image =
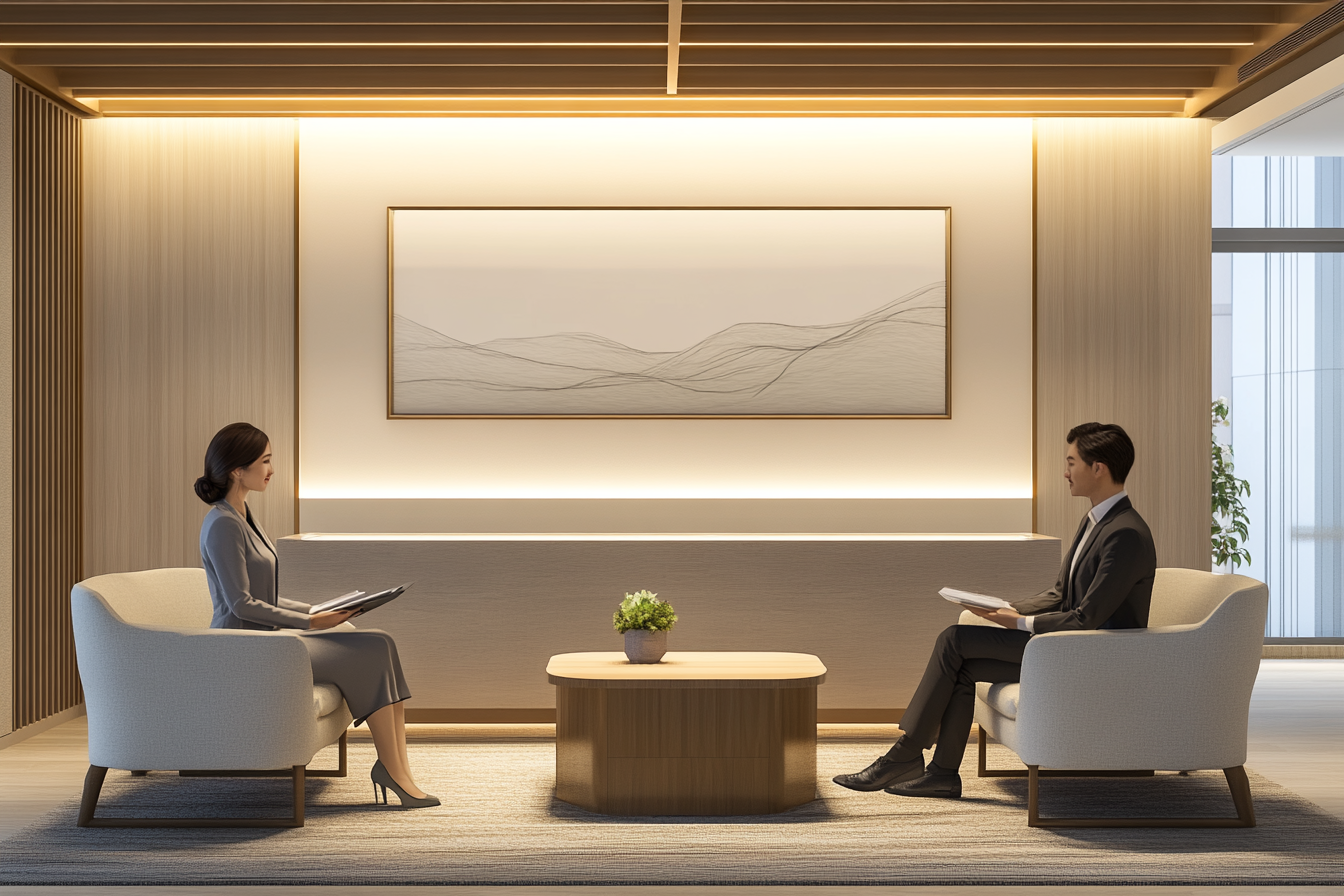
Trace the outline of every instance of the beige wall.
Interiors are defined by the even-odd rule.
[[[0,469],[7,472],[0,476],[0,738],[12,732],[13,712],[13,510],[13,279],[13,115],[14,81],[9,74],[0,72]]]
[[[277,473],[266,493],[251,500],[265,527],[276,537],[294,532],[295,347],[295,124],[289,120],[206,119],[202,120],[104,119],[84,123],[85,228],[84,317],[84,445],[85,575],[154,567],[199,565],[198,534],[205,507],[191,492],[210,436],[225,423],[245,419],[269,432],[277,455]]]
[[[697,463],[715,462],[721,481],[770,479],[797,487],[800,472],[840,470],[835,514],[793,496],[798,524],[813,517],[842,532],[848,485],[871,481],[895,503],[901,476],[936,487],[953,477],[929,461],[954,429],[968,445],[1003,423],[1009,457],[1031,441],[1010,422],[1029,417],[1030,369],[1014,354],[1029,350],[1030,321],[1018,281],[1030,230],[1019,208],[1031,198],[1016,175],[1019,134],[1004,122],[870,123],[895,147],[902,127],[925,138],[919,153],[958,147],[945,163],[1001,183],[979,206],[976,182],[921,177],[908,165],[867,165],[873,141],[850,140],[855,123],[809,121],[766,162],[741,147],[713,147],[729,164],[711,178],[708,149],[687,146],[679,178],[640,191],[651,162],[630,148],[655,146],[664,134],[612,122],[553,122],[551,153],[537,165],[525,166],[527,123],[502,123],[469,139],[471,122],[436,123],[434,147],[456,146],[458,166],[369,165],[369,149],[401,143],[411,155],[427,146],[412,139],[425,122],[304,122],[312,182],[304,184],[305,355],[305,483],[314,482],[313,501],[376,498],[377,485],[345,495],[331,486],[381,470],[428,467],[471,500],[471,512],[435,511],[424,520],[488,521],[495,530],[526,528],[529,497],[553,503],[590,472],[671,493],[693,481]],[[384,418],[385,205],[415,203],[618,201],[627,194],[647,202],[950,203],[954,209],[954,421],[573,421],[388,421]],[[293,122],[251,120],[103,120],[85,124],[86,224],[86,572],[194,563],[201,507],[189,490],[210,433],[232,419],[249,419],[271,432],[282,460],[295,448],[293,376]],[[1069,538],[1084,508],[1068,497],[1059,477],[1060,441],[1069,425],[1088,419],[1116,420],[1133,432],[1141,455],[1130,488],[1155,531],[1163,564],[1207,566],[1208,125],[1197,121],[1038,121],[1037,532]],[[272,533],[292,532],[292,467],[286,464],[259,506]],[[592,175],[607,157],[584,161],[584,144],[642,160],[638,171],[615,170],[608,182],[578,179],[573,166]],[[1012,459],[984,482],[986,495],[958,504],[979,516],[978,501],[1011,500],[1021,464]],[[857,521],[940,520],[940,528],[960,528],[945,513],[913,515],[894,505]],[[649,528],[713,530],[723,514],[696,512]],[[814,164],[841,143],[864,155],[848,168]],[[515,176],[507,183],[481,175],[491,147]],[[323,529],[348,528],[358,506],[322,513]],[[633,443],[642,451],[613,458],[605,448]],[[1013,511],[983,517],[1011,530]],[[586,527],[601,528],[601,508],[584,516]],[[1003,394],[978,389],[1001,380]],[[514,500],[489,501],[491,489]],[[981,468],[958,463],[956,475]]]
[[[1210,123],[1185,120],[1050,120],[1037,123],[1037,478],[1036,531],[1070,541],[1087,506],[1084,499],[1072,499],[1062,478],[1063,436],[1073,424],[1094,420],[1121,424],[1136,442],[1137,460],[1128,487],[1135,505],[1154,531],[1160,565],[1209,569],[1210,472],[1209,427],[1211,296]]]
[[[301,121],[301,525],[304,530],[363,531],[388,523],[392,529],[630,531],[864,531],[1026,531],[1031,525],[1031,122],[1023,119],[533,119],[305,120]],[[952,206],[952,420],[387,420],[387,207],[408,205],[831,206]],[[402,515],[408,497],[428,507]],[[557,502],[584,503],[580,511],[556,510]],[[982,451],[986,433],[994,433],[993,454]]]

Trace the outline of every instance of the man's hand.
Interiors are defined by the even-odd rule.
[[[982,618],[998,624],[1006,628],[1014,630],[1018,628],[1017,620],[1021,618],[1021,614],[1010,608],[992,610],[969,606],[964,608]]]

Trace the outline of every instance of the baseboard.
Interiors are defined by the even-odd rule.
[[[1271,644],[1267,643],[1262,646],[1262,659],[1344,659],[1344,644],[1315,643],[1311,644]]]
[[[67,722],[85,715],[85,705],[81,703],[6,735],[0,736],[0,751]]]
[[[497,709],[491,708],[479,708],[417,709],[408,707],[406,711],[407,724],[553,724],[556,720],[556,711],[552,708]],[[897,724],[904,712],[904,708],[882,708],[878,709],[818,709],[817,720],[819,724]]]
[[[817,717],[818,724],[898,724],[906,708],[855,709],[830,708],[818,708]]]

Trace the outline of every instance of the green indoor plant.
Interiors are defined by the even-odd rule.
[[[1233,453],[1231,447],[1218,442],[1217,437],[1212,437],[1212,492],[1211,550],[1214,563],[1219,566],[1231,565],[1233,569],[1243,563],[1251,563],[1251,555],[1245,544],[1249,536],[1249,518],[1240,496],[1250,496],[1250,482],[1234,476]],[[1212,402],[1212,423],[1215,427],[1229,425],[1230,410],[1228,400],[1221,397]]]
[[[656,593],[641,589],[633,594],[627,593],[613,616],[614,629],[625,636],[625,653],[631,663],[658,663],[666,651],[667,632],[675,624],[678,618],[670,604],[657,598]]]

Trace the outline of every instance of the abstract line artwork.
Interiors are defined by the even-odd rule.
[[[701,417],[948,417],[950,210],[939,208],[389,208],[389,417],[638,416]]]

